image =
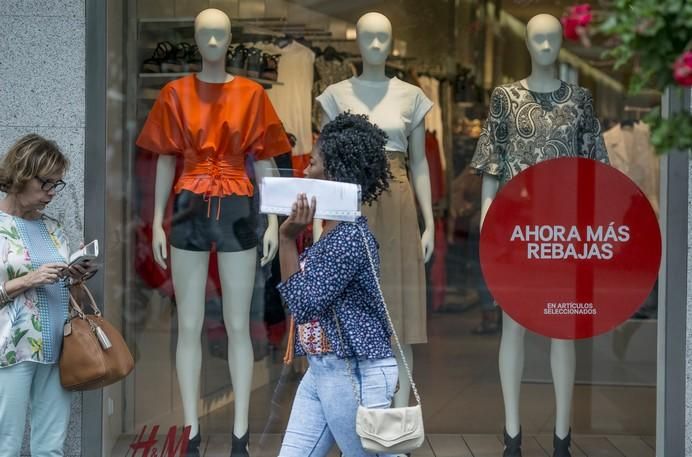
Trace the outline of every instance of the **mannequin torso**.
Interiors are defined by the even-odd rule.
[[[388,141],[385,147],[386,151],[402,152],[406,153],[409,149],[409,138],[413,130],[420,125],[425,115],[432,106],[432,102],[428,99],[419,88],[396,78],[374,81],[353,77],[330,86],[317,98],[329,120],[333,119],[340,113],[347,111],[354,113],[368,115],[370,121],[385,131],[388,136]]]
[[[501,186],[521,171],[541,161],[561,157],[579,156],[607,162],[607,156],[598,121],[594,114],[592,98],[588,90],[558,80],[558,89],[548,92],[539,92],[527,89],[522,80],[498,87],[493,91],[489,115],[479,141],[471,166],[498,179]]]

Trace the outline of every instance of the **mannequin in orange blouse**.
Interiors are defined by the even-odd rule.
[[[178,316],[178,337],[176,353],[176,365],[182,400],[185,425],[191,426],[188,455],[198,455],[201,441],[197,408],[199,399],[202,352],[200,337],[204,318],[204,303],[210,251],[216,248],[223,296],[223,316],[228,336],[228,361],[235,399],[232,456],[248,456],[248,415],[253,369],[253,354],[249,330],[249,317],[256,263],[256,222],[250,205],[254,189],[245,171],[246,155],[253,155],[256,180],[270,175],[275,166],[272,157],[291,150],[282,126],[263,88],[252,80],[227,74],[225,68],[226,51],[231,40],[231,22],[226,14],[216,9],[206,9],[195,18],[195,40],[202,58],[202,71],[171,82],[164,87],[149,115],[137,143],[141,148],[160,154],[157,162],[152,247],[156,262],[163,268],[167,268],[167,241],[171,242],[170,259]],[[278,249],[278,225],[276,216],[269,216],[268,227],[264,235],[262,266],[272,260]],[[175,178],[176,160],[183,160],[183,172],[175,183],[174,214],[169,239],[163,228],[164,215]]]

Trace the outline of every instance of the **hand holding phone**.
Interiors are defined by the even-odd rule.
[[[70,256],[68,264],[71,266],[78,264],[84,263],[85,261],[94,260],[99,257],[99,249],[98,240],[94,240],[71,255]]]
[[[67,268],[63,272],[75,281],[83,281],[93,276],[99,268],[93,261],[98,258],[99,253],[98,240],[95,240],[74,253],[70,256]]]

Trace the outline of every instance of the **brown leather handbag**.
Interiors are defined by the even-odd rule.
[[[63,341],[59,364],[61,383],[66,390],[79,391],[97,389],[112,384],[126,377],[134,369],[134,360],[122,336],[101,314],[90,291],[83,283],[78,283],[70,292],[70,308],[69,317],[64,327]],[[91,308],[94,314],[86,314],[74,295],[75,289],[80,290],[85,301]]]

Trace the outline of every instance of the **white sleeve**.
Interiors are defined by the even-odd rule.
[[[328,86],[323,92],[323,93],[316,97],[316,101],[320,104],[322,108],[328,117],[330,121],[334,119],[340,112],[338,105],[334,96],[332,86]]]
[[[433,106],[433,102],[425,95],[421,89],[417,88],[413,101],[414,105],[412,111],[410,128],[408,134],[410,134],[424,119],[427,113],[431,110]]]

